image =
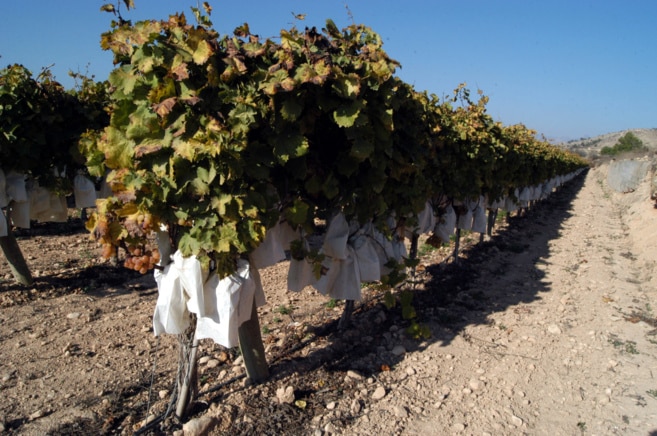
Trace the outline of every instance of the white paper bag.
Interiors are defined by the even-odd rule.
[[[286,258],[285,250],[281,241],[281,224],[277,223],[276,225],[268,230],[263,241],[261,243],[250,255],[251,262],[255,268],[260,269],[274,265]]]
[[[458,216],[457,224],[457,228],[464,230],[472,230],[473,219],[473,215],[472,210],[471,211],[468,207],[464,213]]]
[[[287,284],[287,289],[294,292],[298,292],[308,286],[314,285],[318,279],[314,276],[313,265],[305,259],[299,260],[295,259],[291,259],[288,271]]]
[[[322,248],[323,253],[335,259],[346,259],[347,255],[347,243],[349,236],[349,225],[343,213],[337,213],[331,220],[327,230]]]
[[[454,209],[451,205],[447,205],[445,209],[445,213],[441,216],[440,220],[436,225],[434,229],[434,233],[440,238],[443,243],[450,243],[450,237],[454,235],[456,226],[457,217]]]
[[[13,201],[9,208],[9,215],[13,226],[22,228],[30,229],[30,202],[28,201],[19,202]]]
[[[40,222],[66,222],[68,219],[68,211],[65,197],[50,192],[49,208],[43,212],[37,215],[37,220]]]
[[[12,200],[18,203],[26,202],[29,200],[26,188],[26,178],[24,174],[13,171],[9,171],[6,175],[6,193],[10,200]]]
[[[335,299],[361,301],[361,293],[360,282],[361,284],[360,272],[353,248],[348,247],[346,258],[342,259],[332,258],[328,258],[323,265],[328,268],[327,274],[322,276],[313,286],[321,293]]]
[[[30,216],[31,220],[40,221],[41,215],[47,213],[51,208],[50,202],[51,200],[50,191],[47,189],[36,184],[35,184],[29,192],[28,195],[30,199]]]
[[[73,188],[76,208],[91,208],[96,206],[95,202],[96,200],[96,193],[94,183],[87,177],[81,174],[75,176],[73,183]]]
[[[487,222],[486,209],[482,206],[477,206],[473,212],[473,218],[472,231],[479,233],[486,233],[487,227]]]

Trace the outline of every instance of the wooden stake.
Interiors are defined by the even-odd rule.
[[[7,217],[7,236],[0,237],[0,247],[8,262],[9,266],[16,281],[20,284],[26,286],[31,286],[33,283],[33,278],[24,257],[16,240],[12,232],[10,224],[10,217]],[[0,217],[0,219],[5,219],[4,217]]]
[[[240,326],[238,330],[239,342],[241,353],[243,357],[247,376],[255,383],[259,383],[266,380],[269,376],[269,370],[265,354],[264,346],[262,339],[256,304],[254,299],[252,306],[251,318]]]

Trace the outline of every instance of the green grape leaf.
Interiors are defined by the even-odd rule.
[[[338,107],[333,113],[333,117],[336,123],[341,127],[352,127],[356,122],[360,114],[361,109],[363,109],[365,103],[361,100],[356,100],[348,104],[343,104]]]
[[[288,121],[296,121],[301,114],[303,110],[303,106],[299,102],[298,98],[287,98],[281,106],[281,114],[284,119]]]
[[[309,146],[308,139],[299,133],[289,132],[290,133],[278,135],[274,147],[274,152],[280,163],[284,163],[293,158],[297,158],[306,154],[309,150]]]
[[[295,199],[292,205],[288,207],[284,210],[284,214],[286,219],[291,226],[296,227],[304,224],[307,222],[310,209],[308,204],[303,201],[299,199]]]
[[[128,98],[133,92],[139,77],[133,72],[131,65],[125,65],[112,71],[109,76],[109,83],[116,88],[115,94],[124,98]]]
[[[100,141],[99,148],[104,152],[107,166],[112,169],[121,168],[127,168],[131,167],[134,150],[134,142],[124,136],[124,134],[120,130],[110,126],[106,130],[106,135],[104,140]]]

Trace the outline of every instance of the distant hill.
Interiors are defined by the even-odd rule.
[[[619,138],[628,132],[632,132],[635,135],[643,142],[645,146],[653,150],[657,150],[657,127],[650,129],[630,129],[618,132],[610,133],[591,138],[585,138],[577,140],[572,140],[564,143],[556,144],[559,146],[570,150],[588,158],[594,159],[598,157],[603,147],[612,147],[618,142]]]

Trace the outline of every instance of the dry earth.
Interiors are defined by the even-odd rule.
[[[294,295],[285,291],[285,262],[262,272],[269,303],[259,312],[272,374],[269,381],[253,387],[245,379],[238,351],[203,342],[200,349],[201,390],[193,422],[210,425],[209,434],[488,435],[657,435],[657,312],[655,266],[657,262],[655,214],[647,182],[630,194],[615,194],[605,185],[605,166],[589,171],[522,216],[501,222],[492,239],[479,244],[472,235],[458,263],[444,261],[450,249],[433,250],[421,246],[422,262],[414,296],[419,321],[432,329],[430,340],[408,338],[399,308],[386,309],[378,292],[364,289],[364,301],[356,306],[351,328],[341,332],[335,326],[343,307],[309,290]],[[66,225],[39,226],[18,239],[36,278],[33,289],[14,286],[4,258],[0,264],[0,366],[0,434],[170,434],[181,429],[172,419],[140,431],[148,415],[158,417],[166,410],[177,364],[177,341],[169,336],[154,339],[150,322],[157,294],[152,276],[139,276],[96,260],[98,248],[88,239],[78,219]]]

